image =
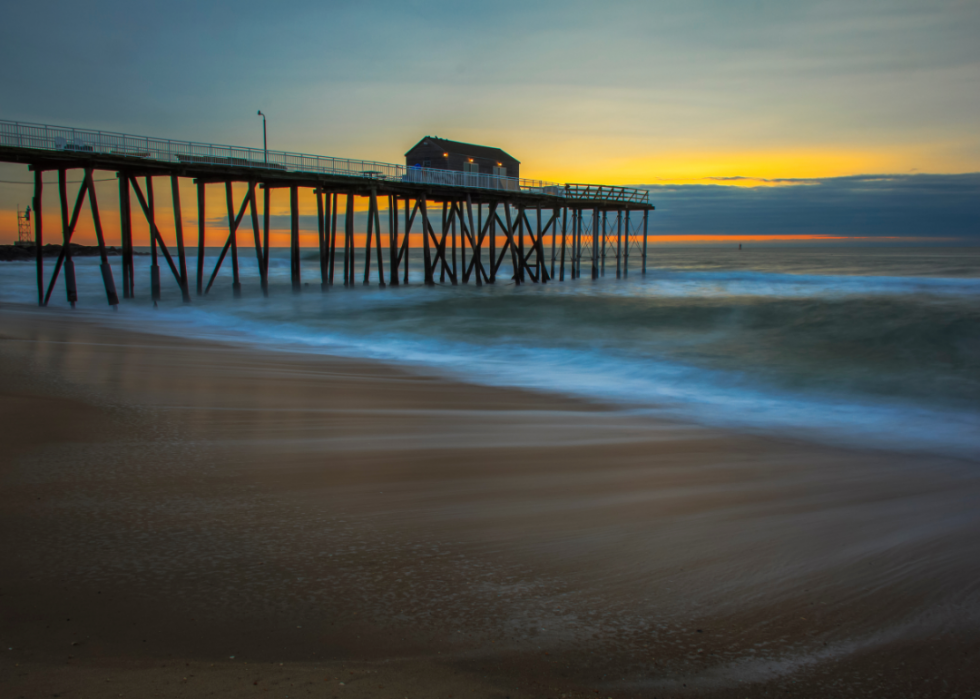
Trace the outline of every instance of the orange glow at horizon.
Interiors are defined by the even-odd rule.
[[[956,237],[850,236],[823,234],[724,235],[720,234],[658,234],[651,231],[648,238],[650,247],[660,244],[712,244],[822,242],[864,242],[897,243],[939,242],[954,243],[962,240]],[[176,259],[176,244],[172,214],[159,207],[156,212],[158,225],[172,256]],[[71,242],[91,246],[97,245],[94,226],[81,215]],[[106,217],[107,210],[102,210],[104,235],[108,247],[120,247],[118,211],[114,217]],[[61,244],[60,220],[44,208],[44,243]],[[212,220],[206,225],[207,248],[221,247],[227,239],[228,227]],[[197,235],[197,221],[184,219],[185,243],[188,259],[196,257]],[[150,247],[149,231],[145,221],[133,215],[134,243],[138,248]],[[240,254],[254,248],[254,236],[250,225],[245,226],[243,221],[236,238]],[[270,248],[290,248],[290,229],[270,229]],[[304,251],[316,251],[319,245],[317,231],[300,230],[300,245]],[[388,232],[385,216],[387,212],[383,209],[381,239],[384,259],[387,266]],[[338,223],[336,256],[339,261],[343,254],[342,212]],[[410,235],[410,247],[414,250],[421,250],[424,244],[422,234],[414,230]],[[362,251],[366,244],[367,231],[359,230],[354,232],[354,247]],[[11,243],[17,238],[16,228],[0,228],[0,244],[4,244],[4,237]],[[506,237],[499,233],[495,244],[498,254],[506,242]],[[0,210],[2,220],[13,219],[15,211]],[[481,247],[489,252],[490,242],[488,237]],[[545,235],[546,246],[551,247],[552,235]],[[403,239],[404,231],[399,228],[399,242]],[[461,235],[456,245],[462,247]],[[570,231],[567,244],[572,244]],[[560,246],[560,234],[555,241]],[[447,252],[451,244],[447,238]]]
[[[789,148],[736,151],[691,149],[662,151],[651,148],[638,154],[635,144],[612,144],[593,145],[584,151],[576,150],[574,160],[565,151],[543,152],[533,161],[543,163],[545,167],[523,166],[521,176],[558,182],[574,182],[619,185],[656,184],[715,184],[731,186],[773,186],[790,180],[876,174],[910,173],[909,163],[917,163],[914,171],[953,174],[976,171],[975,163],[963,159],[958,152],[942,143],[928,149],[921,146],[859,150],[843,148]]]

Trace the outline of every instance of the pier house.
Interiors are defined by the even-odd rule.
[[[405,154],[407,167],[422,167],[515,178],[519,178],[520,162],[500,148],[460,142],[427,135]]]

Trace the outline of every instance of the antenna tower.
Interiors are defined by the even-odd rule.
[[[17,212],[18,236],[17,245],[32,246],[34,243],[31,220],[30,215],[27,211],[23,211],[18,208]]]

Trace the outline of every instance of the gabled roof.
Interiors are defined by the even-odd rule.
[[[427,136],[405,153],[406,156],[420,146],[430,144],[444,151],[474,157],[484,158],[501,162],[505,160],[519,164],[520,162],[501,149],[492,147],[454,141],[432,136]]]

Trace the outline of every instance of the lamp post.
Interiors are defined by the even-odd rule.
[[[263,118],[263,133],[264,155],[264,159],[265,163],[268,163],[267,133],[266,126],[266,115],[263,114],[261,110],[258,110],[257,114]]]

